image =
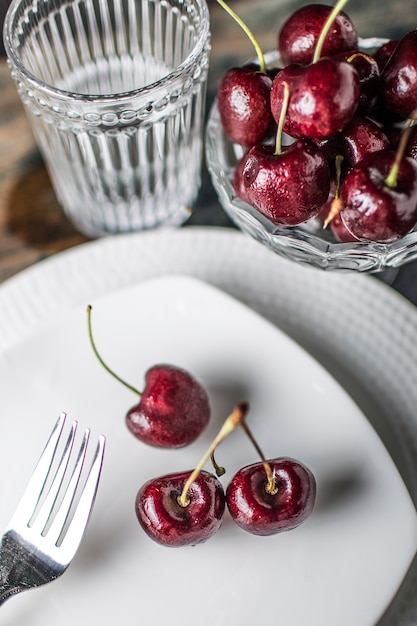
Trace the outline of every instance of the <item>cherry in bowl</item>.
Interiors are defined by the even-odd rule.
[[[304,263],[325,270],[351,270],[363,272],[379,272],[396,268],[417,258],[417,233],[415,229],[396,241],[386,242],[368,242],[360,241],[351,236],[338,236],[339,228],[323,227],[323,221],[319,216],[294,226],[282,226],[274,222],[246,201],[241,194],[237,194],[234,179],[236,165],[246,154],[247,148],[230,141],[223,131],[215,99],[209,113],[206,131],[206,159],[212,182],[224,211],[239,228],[279,255],[291,260]],[[372,54],[388,40],[373,38],[359,40],[358,48],[368,54]],[[278,51],[274,50],[265,54],[265,60],[268,67],[280,67],[281,61]]]

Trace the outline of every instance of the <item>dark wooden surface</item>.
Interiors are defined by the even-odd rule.
[[[86,241],[65,218],[57,201],[9,73],[4,56],[0,55],[0,282],[43,258]],[[417,26],[416,0],[396,0],[389,3],[372,0],[351,0],[345,9],[356,23],[360,36],[382,36],[396,38]],[[208,0],[210,9],[213,35],[208,100],[212,99],[222,74],[231,65],[243,62],[254,55],[252,46],[241,30],[214,0]],[[264,50],[274,48],[280,25],[294,9],[308,3],[292,0],[232,0],[232,7],[251,28]],[[232,225],[219,206],[205,169],[202,189],[193,215],[188,224],[226,226]],[[411,263],[399,271],[393,286],[417,305],[417,264]],[[0,0],[0,24],[3,20],[8,1]]]

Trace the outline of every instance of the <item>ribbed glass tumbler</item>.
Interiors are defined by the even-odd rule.
[[[89,236],[96,237],[108,234],[179,225],[188,218],[201,183],[201,163],[207,75],[210,50],[209,14],[205,0],[13,0],[5,20],[4,39],[10,70],[27,113],[38,145],[42,153],[58,198],[67,215],[80,231]]]

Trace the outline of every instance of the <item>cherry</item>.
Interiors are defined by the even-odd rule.
[[[357,117],[355,116],[336,139],[339,143],[345,157],[344,164],[347,169],[349,169],[357,164],[369,153],[387,149],[390,147],[390,142],[387,136],[375,122],[365,117]]]
[[[340,165],[340,174],[334,198],[329,204],[327,217],[323,220],[325,227],[331,222],[331,228],[337,240],[344,242],[358,240],[360,229],[352,229],[340,213],[345,206],[344,200],[346,195],[346,189],[350,183],[346,183],[346,170],[350,171],[354,168],[355,172],[361,169],[366,157],[373,153],[387,153],[390,147],[390,141],[376,124],[366,118],[355,118],[345,129],[339,139],[342,154],[340,158],[344,166],[344,182],[341,188],[342,174],[342,165]],[[352,197],[356,198],[356,202],[364,201],[363,211],[367,214],[365,195],[362,195],[363,187],[355,187],[361,177],[359,176],[352,184]],[[394,189],[398,183],[395,166],[393,170],[395,174],[385,179],[383,185]],[[380,221],[380,226],[384,224],[383,213],[383,201],[375,214]],[[398,163],[405,148],[406,136],[402,141],[401,148],[397,155]],[[385,235],[374,233],[371,240],[383,241]],[[367,218],[371,218],[372,210],[370,204]],[[364,232],[361,237],[366,238]]]
[[[303,66],[294,64],[286,66],[274,79],[271,90],[271,108],[274,119],[279,120],[283,103],[283,84],[288,83],[290,91],[290,96],[287,113],[283,128],[286,133],[292,137],[301,138],[323,139],[331,136],[341,131],[352,118],[358,106],[360,93],[358,73],[353,65],[338,57],[321,59],[307,66]]]
[[[239,25],[247,35],[254,46],[260,65],[250,64],[241,68],[237,67],[229,70],[222,79],[217,96],[217,105],[223,129],[225,133],[232,142],[249,147],[272,135],[275,127],[275,122],[270,109],[270,92],[273,78],[278,70],[267,70],[263,53],[253,34],[247,26],[231,8],[222,0],[217,0],[220,5]]]
[[[387,62],[381,75],[381,96],[383,104],[388,110],[404,118],[409,117],[417,107],[417,30],[413,30],[405,35],[401,38]]]
[[[398,40],[389,40],[378,48],[374,53],[373,56],[377,63],[381,74],[387,62],[397,46]]]
[[[390,40],[371,54],[358,49],[359,39],[353,23],[341,10],[348,0],[338,0],[334,7],[312,4],[295,11],[285,23],[278,34],[277,47],[286,66],[276,71],[270,91],[270,106],[273,118],[278,127],[275,150],[269,139],[271,135],[260,135],[253,144],[241,144],[248,149],[235,166],[233,179],[235,193],[278,227],[297,226],[315,217],[323,221],[324,228],[330,224],[334,236],[338,242],[363,241],[389,243],[400,238],[416,226],[414,200],[414,167],[407,160],[417,161],[417,129],[411,137],[402,162],[394,151],[398,145],[397,135],[406,124],[407,118],[415,119],[417,115],[417,31],[410,32],[398,41]],[[259,73],[268,76],[262,54],[258,46]],[[278,149],[278,138],[285,132],[292,144]],[[255,112],[250,112],[255,128],[258,123]],[[258,67],[247,67],[246,71],[258,71]],[[365,219],[365,205],[368,200],[369,208]],[[322,167],[323,158],[327,163],[327,168]],[[226,133],[227,122],[222,122]],[[259,117],[265,122],[266,114]]]
[[[316,47],[324,26],[332,10],[332,7],[320,4],[310,4],[295,11],[283,24],[278,35],[277,47],[284,64],[298,63],[306,65],[312,62]],[[358,44],[358,35],[355,27],[349,17],[344,12],[339,12],[334,21],[331,29],[326,36],[323,45],[322,56],[330,56],[342,51],[356,48]]]
[[[254,146],[245,154],[242,175],[246,193],[251,205],[267,218],[274,224],[280,226],[301,224],[316,215],[327,198],[330,187],[330,171],[325,157],[320,148],[311,141],[300,139],[283,149],[281,153],[275,153],[273,147],[265,145]]]
[[[288,85],[284,83],[283,87],[284,93],[283,104],[277,130],[275,150],[272,146],[263,144],[251,147],[239,164],[235,182],[237,189],[241,178],[246,195],[251,205],[276,225],[295,225],[304,222],[317,214],[328,195],[330,187],[330,171],[325,156],[317,145],[308,140],[298,140],[283,149],[282,144],[282,128],[286,114],[289,97]]]
[[[354,236],[363,241],[371,241],[385,243],[389,243],[400,239],[413,229],[417,222],[417,162],[411,158],[405,156],[398,162],[397,153],[391,150],[383,150],[368,155],[353,168],[346,177],[342,185],[341,194],[343,205],[340,216],[345,226]]]
[[[366,117],[355,116],[345,127],[343,131],[328,139],[315,142],[320,146],[329,163],[333,177],[335,174],[335,163],[337,158],[342,156],[342,160],[340,164],[342,177],[368,153],[390,148],[391,142],[380,127],[374,122]]]
[[[276,458],[267,461],[244,420],[239,424],[252,442],[261,458],[261,461],[244,467],[237,471],[228,485],[226,493],[226,501],[229,512],[236,524],[244,530],[253,534],[265,536],[293,529],[306,520],[313,510],[316,494],[316,482],[313,474],[305,465],[294,459],[286,457]]]
[[[225,498],[223,488],[219,480],[212,474],[202,470],[189,489],[189,503],[186,507],[179,503],[179,499],[189,476],[190,472],[175,473],[150,480],[142,486],[137,495],[135,505],[136,514],[140,524],[149,537],[161,545],[175,547],[187,545],[194,545],[204,542],[220,528],[225,507]]]
[[[207,393],[199,382],[185,370],[175,366],[164,364],[159,364],[152,367],[146,372],[145,377],[146,384],[138,404],[131,408],[126,415],[126,423],[129,430],[135,437],[148,444],[156,447],[171,448],[178,448],[192,443],[204,430],[210,418],[210,408]]]
[[[210,418],[210,407],[209,400],[206,390],[190,373],[179,367],[167,364],[156,364],[145,373],[145,386],[143,392],[139,391],[127,383],[118,376],[108,367],[99,354],[92,336],[91,317],[92,306],[87,306],[89,339],[94,352],[103,367],[117,380],[141,398],[139,403],[130,409],[126,416],[126,425],[130,432],[138,439],[145,443],[155,447],[168,448],[178,448],[190,444],[200,435],[207,425]]]
[[[217,477],[202,469],[204,465],[221,441],[225,439],[243,419],[247,410],[247,403],[241,403],[235,407],[224,423],[216,437],[194,470],[166,475],[147,481],[138,491],[135,502],[135,509],[138,520],[143,529],[149,537],[161,545],[175,547],[203,543],[220,528],[225,508],[225,496],[223,488]]]
[[[275,487],[269,490],[264,467],[262,463],[255,463],[241,469],[236,473],[227,487],[226,496],[227,507],[234,521],[244,530],[253,534],[266,536],[293,529],[301,524],[311,513],[314,505],[316,488],[314,476],[308,468],[296,460],[284,457],[268,460],[270,466]]]
[[[359,79],[359,84],[360,92],[358,106],[355,113],[357,115],[365,115],[369,113],[375,105],[377,100],[378,94],[380,73],[377,61],[370,55],[358,50],[339,53],[338,56],[353,64],[358,73]]]
[[[273,133],[275,126],[275,122],[270,109],[270,92],[272,84],[271,78],[265,73],[245,67],[240,68],[236,67],[229,70],[222,79],[217,96],[219,113],[224,132],[232,142],[249,147],[263,140]]]

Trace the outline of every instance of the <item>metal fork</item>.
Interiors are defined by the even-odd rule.
[[[105,437],[100,435],[88,475],[85,481],[80,481],[87,450],[90,430],[86,428],[72,472],[69,463],[76,433],[77,421],[73,422],[58,464],[57,448],[63,431],[66,415],[62,412],[57,421],[21,500],[7,527],[0,544],[0,605],[13,595],[25,590],[43,585],[52,581],[63,574],[72,560],[79,546],[89,519],[97,491],[102,466],[105,443]]]

